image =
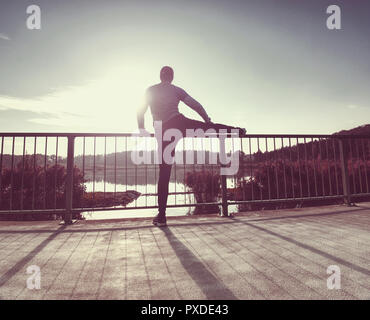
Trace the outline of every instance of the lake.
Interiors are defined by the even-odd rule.
[[[104,192],[122,192],[128,190],[136,190],[142,194],[138,199],[128,205],[127,207],[143,206],[155,206],[157,201],[157,196],[155,195],[157,187],[156,184],[151,183],[147,184],[118,184],[111,183],[113,175],[109,174],[109,181],[104,182],[104,180],[87,181],[85,184],[87,192]],[[102,211],[92,212],[84,212],[83,215],[87,220],[114,219],[144,217],[154,217],[157,213],[157,209],[132,209],[126,210],[121,210]],[[168,205],[175,204],[179,204],[194,203],[195,201],[193,194],[183,194],[171,195],[168,196]],[[177,208],[167,208],[167,216],[183,216],[189,214],[194,207],[181,207]],[[169,192],[186,192],[183,182],[170,181],[169,188]],[[230,188],[234,186],[234,178],[227,178],[227,187]],[[234,209],[230,206],[230,210]]]

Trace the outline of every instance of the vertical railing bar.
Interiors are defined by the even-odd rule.
[[[197,163],[197,152],[195,152],[195,150],[194,137],[190,138],[192,139],[192,147],[194,156],[193,161],[193,166],[192,164],[194,179],[195,177],[196,168],[195,164]],[[192,196],[192,200],[195,201],[195,195],[193,192]]]
[[[351,170],[352,174],[353,190],[353,194],[356,194],[357,192],[357,190],[355,180],[355,172],[353,162],[353,158],[352,143],[352,139],[349,139],[350,158]]]
[[[361,167],[360,156],[358,143],[358,139],[355,139],[356,151],[356,155],[358,163],[358,171],[360,187],[360,193],[363,193],[362,179],[361,172]]]
[[[306,173],[307,187],[307,196],[309,197],[311,196],[310,191],[310,184],[309,173],[308,162],[307,147],[306,138],[304,138],[304,144],[305,160]]]
[[[347,154],[344,153],[343,141],[344,140],[340,139],[338,140],[339,144],[339,148],[341,165],[342,177],[343,195],[344,201],[349,207],[351,204],[351,195],[349,185],[348,164]]]
[[[57,180],[58,162],[58,148],[59,138],[57,135],[56,140],[56,148],[55,165],[55,169],[54,186],[54,208],[56,211],[57,207]]]
[[[320,170],[322,186],[322,196],[325,196],[325,191],[324,178],[324,174],[323,169],[321,164],[322,156],[321,139],[321,138],[318,139],[319,149],[319,155],[318,162]]]
[[[329,194],[332,195],[333,195],[332,189],[331,172],[330,165],[329,154],[328,143],[328,139],[325,139],[326,145],[326,151],[328,170],[329,189]]]
[[[135,182],[135,190],[137,190],[137,166],[138,165],[134,164],[134,168]],[[138,137],[135,137],[135,143],[137,147],[138,143],[137,145]],[[137,207],[137,197],[135,200],[135,207]]]
[[[221,178],[221,184],[222,204],[222,208],[221,212],[222,216],[228,216],[228,204],[227,185],[227,179],[226,175],[221,175],[220,180]],[[221,139],[219,139],[220,153],[226,155],[225,140]],[[221,163],[221,166],[225,166],[225,165]]]
[[[26,136],[24,136],[23,140],[23,144],[22,161],[22,175],[21,180],[20,197],[21,197],[20,202],[20,209],[23,210],[24,204],[24,199],[23,194],[24,190],[24,178],[25,164],[25,160],[26,142]]]
[[[117,136],[115,136],[114,139],[114,145],[115,143],[114,150],[114,197],[113,197],[115,202],[116,198],[117,186]]]
[[[145,161],[145,194],[146,194],[145,199],[145,206],[148,206],[147,202],[148,194],[148,188],[147,190],[148,182],[148,162],[149,161]],[[145,157],[146,157],[145,159],[147,160],[148,154],[148,139],[144,137],[143,139],[145,139]]]
[[[210,157],[214,157],[212,155],[213,150],[212,143],[212,137],[209,137],[210,145],[210,150],[209,163],[210,161]],[[213,164],[211,164],[210,162],[211,168],[211,174],[213,180],[214,172]],[[213,196],[214,194],[214,185],[215,184],[211,183],[211,190]]]
[[[253,170],[253,166],[252,155],[251,142],[251,138],[249,137],[249,153],[250,169],[250,177],[252,188],[251,186],[252,202],[254,199],[254,185]]]
[[[154,152],[154,156],[157,157],[157,161],[154,161],[154,175],[155,179],[154,183],[155,187],[154,186],[155,192],[155,203],[158,207],[158,191],[157,174],[157,168],[158,164],[161,160],[159,156],[159,152],[157,151],[158,152]],[[159,147],[157,144],[157,150]],[[158,144],[158,140],[157,143]],[[155,142],[156,144],[156,141]]]
[[[192,140],[192,147],[194,156],[193,163],[193,169],[194,175],[196,170],[196,165],[195,165],[197,162],[197,152],[195,152],[195,146],[194,141],[195,141],[193,137]]]
[[[87,137],[83,136],[83,147],[82,162],[82,172],[84,179],[85,177],[85,160],[86,144],[86,138]]]
[[[184,197],[184,201],[185,205],[187,203],[186,196],[187,196],[186,191],[186,182],[185,184],[186,176],[186,160],[185,143],[185,138],[184,136],[182,140],[183,142],[183,169],[184,173],[183,178]],[[213,168],[212,169],[213,171]]]
[[[86,138],[87,137],[83,136],[83,144],[82,161],[82,173],[84,184],[85,182],[85,159],[86,143]],[[84,201],[82,201],[82,208],[84,208]]]
[[[369,193],[369,187],[367,173],[367,160],[365,156],[365,150],[364,143],[364,139],[361,139],[362,153],[363,157],[364,165],[366,186],[366,192]]]
[[[46,185],[47,179],[46,181],[47,169],[47,150],[48,138],[46,135],[45,140],[45,146],[44,163],[44,191],[43,206],[45,210],[46,208],[46,200],[47,196]]]
[[[174,193],[175,206],[177,203],[177,170],[176,166],[177,168],[176,157],[176,149],[175,147],[174,154],[174,159],[173,163],[174,169],[174,180],[175,178],[174,187],[174,192],[175,194]]]
[[[240,137],[241,153],[241,158],[242,166],[241,171],[243,176],[242,177],[242,183],[240,189],[241,189],[243,201],[245,201],[245,194],[244,190],[245,184],[245,180],[244,163],[244,158],[245,154],[244,153],[243,142],[243,138]]]
[[[284,183],[284,199],[287,199],[288,197],[287,186],[286,181],[285,164],[285,157],[284,142],[284,138],[281,138],[281,161],[283,165]]]
[[[96,136],[94,136],[94,139],[93,144],[94,142],[93,149],[93,207],[95,208],[96,203],[95,198],[95,178],[96,162]]]
[[[65,207],[66,209],[64,217],[64,223],[67,224],[71,224],[72,222],[73,197],[73,190],[74,156],[74,150],[75,136],[71,135],[68,136],[67,161],[67,165],[66,188],[66,200]]]
[[[274,159],[275,163],[274,164],[275,168],[275,172],[276,188],[276,199],[279,199],[280,195],[279,188],[279,181],[277,169],[278,165],[278,159],[279,161],[278,155],[276,149],[276,140],[274,136],[273,140],[274,150]]]
[[[103,197],[105,201],[106,197],[106,148],[107,138],[105,135],[104,140],[104,170],[103,174],[104,178],[103,191]]]
[[[36,209],[35,208],[35,197],[36,179],[36,160],[37,142],[37,138],[35,135],[34,140],[34,147],[33,164],[33,181],[32,198],[32,210]]]
[[[293,161],[292,156],[292,152],[291,139],[289,136],[289,149],[290,165],[291,170],[292,186],[292,194],[294,200],[295,197],[295,193],[294,178]]]
[[[317,182],[316,165],[316,159],[314,151],[314,146],[315,142],[314,138],[311,138],[312,148],[312,157],[313,165],[314,177],[315,193],[316,197],[318,197],[318,186]]]
[[[128,189],[128,145],[127,147],[128,142],[128,138],[126,136],[125,139],[125,183],[126,189],[125,187],[126,191],[125,189],[126,193]]]
[[[263,200],[262,188],[260,184],[259,186],[260,194],[260,200]],[[259,139],[257,136],[257,143],[258,153],[260,153],[260,148]]]
[[[146,160],[144,166],[145,164],[145,205],[147,208],[148,204],[148,160],[147,162],[148,156],[148,139],[146,138],[142,138],[145,139],[145,158]]]
[[[13,205],[12,201],[13,199],[13,195],[14,171],[14,159],[15,141],[15,136],[13,136],[12,141],[12,148],[11,165],[11,171],[10,188],[10,192],[9,207],[11,211],[13,209]]]
[[[330,140],[332,141],[333,152],[334,166],[336,182],[336,194],[339,195],[339,183],[338,179],[337,164],[337,159],[336,152],[335,141],[336,141],[334,138]]]
[[[302,181],[301,170],[301,165],[300,156],[299,145],[299,141],[298,137],[296,138],[297,146],[298,163],[299,175],[300,191],[300,196],[302,199],[303,195]]]
[[[268,147],[267,138],[265,138],[265,142],[266,156],[268,156],[269,158],[267,162],[267,166],[268,182],[268,190],[269,200],[271,200],[271,190],[270,177],[269,173],[270,171],[270,167],[271,161],[270,163],[270,158],[268,154]]]
[[[282,160],[283,168],[284,186],[284,191],[285,199],[287,199],[287,188],[286,171],[286,164],[285,155],[284,144],[284,140],[282,136],[281,141],[281,148]]]
[[[236,201],[236,175],[234,175],[233,178],[234,182],[233,180],[234,188],[233,188],[234,190],[234,201]],[[233,156],[235,152],[235,148],[234,139],[235,138],[231,137],[232,147],[232,154]]]

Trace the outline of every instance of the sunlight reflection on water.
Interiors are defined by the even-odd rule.
[[[157,209],[130,209],[128,210],[118,210],[90,212],[84,212],[83,215],[87,220],[114,219],[146,217],[154,217],[157,213]],[[105,192],[122,192],[129,190],[135,190],[143,194],[149,194],[156,193],[156,185],[151,184],[143,185],[128,185],[126,190],[125,185],[106,182],[104,187],[104,181],[95,181],[95,187],[93,181],[85,183],[87,193],[88,192],[93,192],[94,187],[96,192],[103,192],[105,187]],[[143,195],[135,201],[129,204],[128,207],[141,206],[156,206],[157,197],[154,195],[149,195],[147,196]],[[175,204],[193,203],[194,201],[193,195],[188,195],[181,194],[179,195],[169,195],[168,200],[168,205]],[[181,207],[177,208],[167,208],[167,216],[183,216],[189,214],[193,209],[193,207]],[[186,191],[183,183],[178,183],[170,182],[169,188],[169,192],[182,192]],[[233,179],[228,179],[228,187],[233,187]],[[229,210],[234,210],[230,205]]]

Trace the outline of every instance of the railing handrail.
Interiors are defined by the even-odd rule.
[[[0,137],[126,137],[139,136],[139,133],[88,133],[84,132],[80,133],[72,132],[71,133],[65,132],[15,132],[0,132]],[[325,134],[245,134],[239,138],[324,138],[347,139],[353,138],[358,139],[365,139],[370,138],[370,134],[368,135],[363,135],[351,134],[345,135],[333,134],[329,135]],[[150,134],[150,137],[154,137],[154,134]],[[219,136],[215,133],[215,137]],[[227,136],[231,136],[228,133]]]

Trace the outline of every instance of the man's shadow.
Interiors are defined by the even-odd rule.
[[[160,230],[164,233],[184,268],[202,291],[206,297],[206,299],[213,300],[234,300],[238,298],[226,287],[224,283],[217,279],[198,258],[194,255],[192,251],[179,240],[168,227],[160,228]]]
[[[14,265],[6,272],[2,275],[0,277],[0,288],[6,284],[10,279],[18,273],[39,253],[49,244],[61,233],[65,230],[66,226],[64,225],[62,226],[61,226],[56,230],[51,233],[49,237],[44,240],[39,244],[30,252]]]

